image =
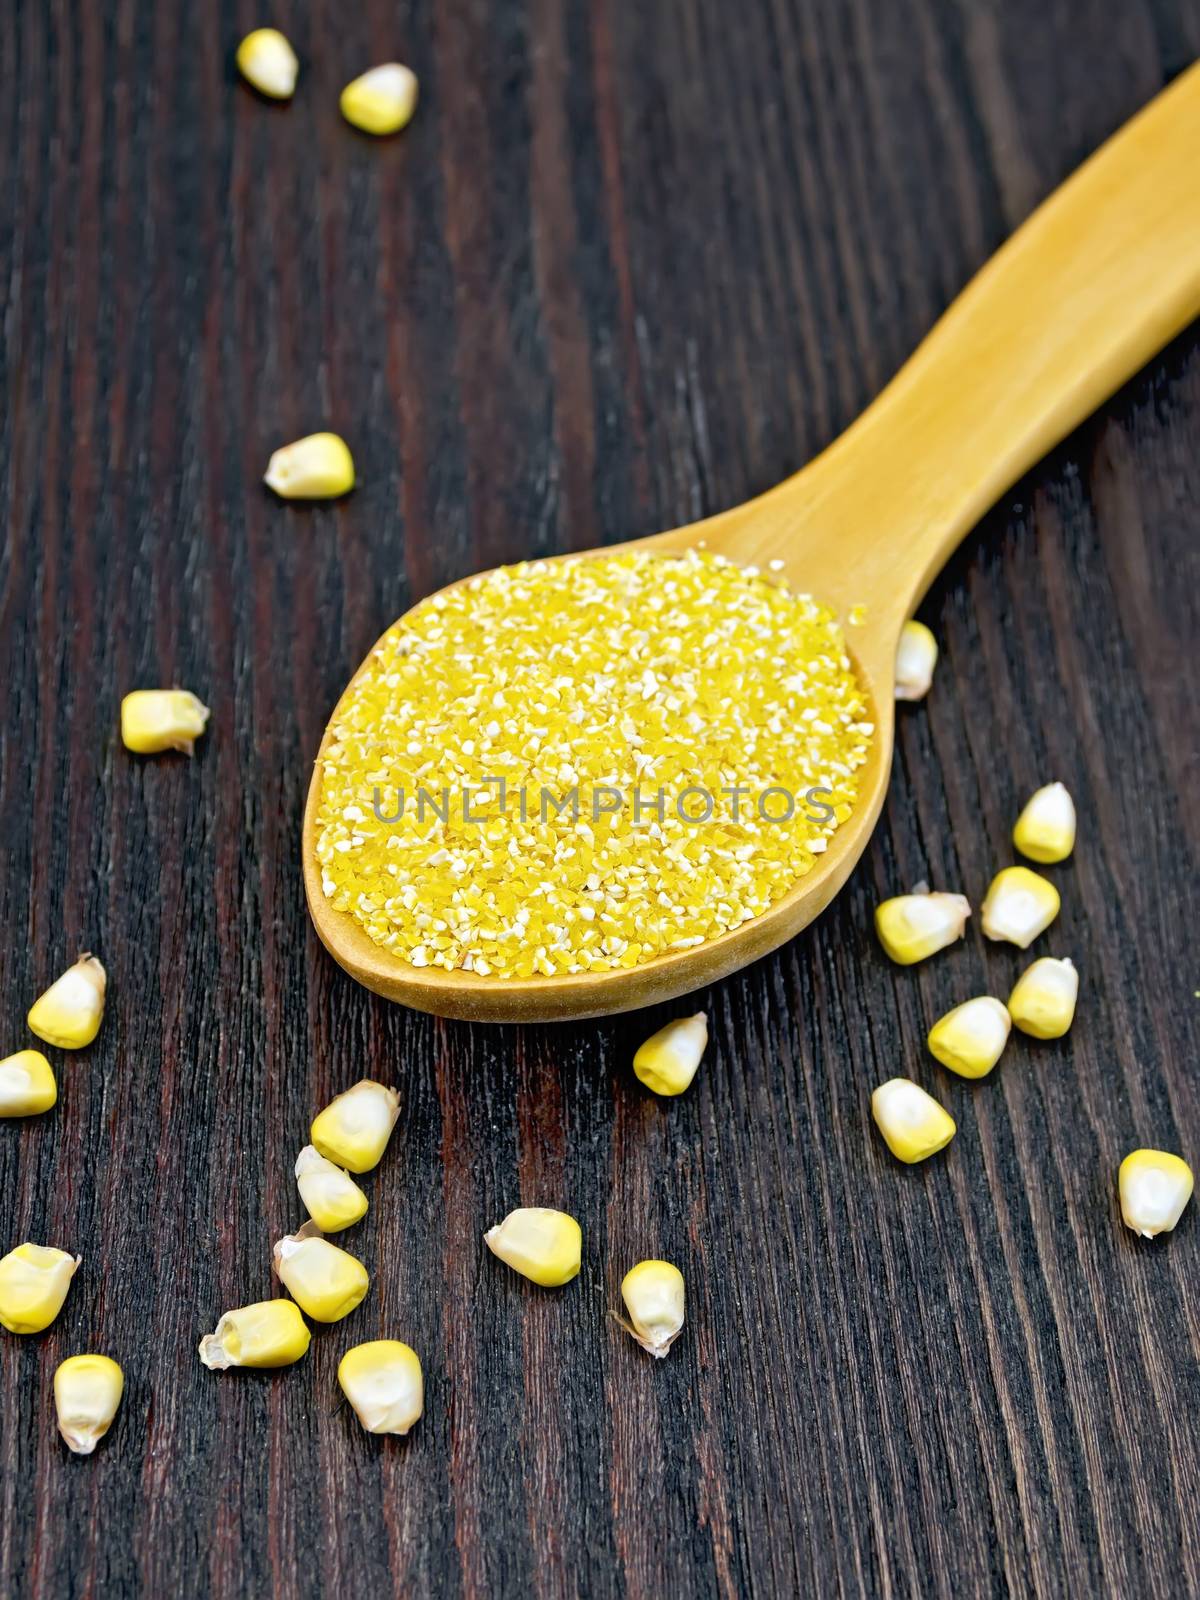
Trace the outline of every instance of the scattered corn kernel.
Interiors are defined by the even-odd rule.
[[[875,1121],[892,1153],[902,1162],[912,1164],[923,1160],[945,1147],[954,1135],[957,1125],[940,1104],[910,1079],[897,1077],[879,1086],[872,1095],[872,1111]]]
[[[518,1208],[509,1213],[503,1221],[484,1233],[485,1242],[493,1253],[520,1274],[543,1286],[554,1287],[567,1283],[579,1273],[581,1264],[581,1230],[577,1221],[563,1212],[547,1208]]]
[[[386,1148],[399,1113],[399,1092],[371,1079],[363,1079],[334,1099],[314,1120],[311,1126],[311,1141],[317,1152],[331,1162],[357,1174],[373,1169],[379,1162]]]
[[[275,1272],[304,1312],[314,1320],[327,1323],[339,1321],[355,1309],[365,1296],[369,1287],[368,1271],[357,1258],[326,1240],[311,1221],[292,1235],[276,1241],[273,1254]]]
[[[875,914],[876,931],[886,953],[896,963],[906,965],[915,963],[946,947],[962,937],[971,909],[967,899],[959,894],[936,892],[916,892],[887,900],[878,907]]]
[[[1071,795],[1062,782],[1055,782],[1036,791],[1027,803],[1013,828],[1013,839],[1016,849],[1028,858],[1044,864],[1051,864],[1063,861],[1073,852],[1076,838],[1076,811]]]
[[[114,1420],[123,1393],[124,1375],[118,1363],[106,1355],[87,1353],[66,1358],[56,1369],[53,1383],[55,1404],[59,1431],[72,1452],[83,1455],[91,1454]]]
[[[1046,957],[1034,961],[1019,978],[1009,998],[1008,1009],[1014,1024],[1024,1033],[1042,1039],[1062,1037],[1068,1030],[1074,1018],[1079,984],[1078,972],[1069,958],[1058,959]]]
[[[693,1080],[708,1039],[707,1017],[702,1011],[688,1018],[675,1020],[656,1032],[641,1045],[634,1056],[633,1069],[638,1079],[655,1093],[666,1096],[675,1096],[686,1090]]]
[[[243,39],[236,53],[236,63],[243,77],[263,95],[280,100],[290,99],[294,91],[299,69],[298,60],[287,38],[275,28],[262,28],[253,31]]]
[[[1152,1149],[1137,1149],[1124,1159],[1119,1169],[1118,1188],[1123,1220],[1130,1229],[1148,1238],[1174,1229],[1193,1191],[1193,1174],[1188,1164],[1176,1155]]]
[[[28,1013],[27,1022],[31,1031],[46,1042],[63,1049],[79,1049],[91,1044],[97,1035],[103,1015],[106,990],[106,972],[99,959],[86,952],[39,997]]]
[[[924,698],[930,689],[938,655],[938,645],[932,632],[923,624],[915,620],[904,623],[898,643],[895,666],[895,699],[905,701],[916,701]]]
[[[410,1346],[398,1340],[376,1340],[357,1345],[346,1352],[338,1367],[338,1382],[364,1428],[371,1434],[406,1435],[423,1414],[423,1375],[419,1358]]]
[[[311,1334],[296,1302],[280,1298],[251,1304],[222,1314],[213,1333],[202,1338],[198,1347],[200,1361],[211,1370],[223,1371],[231,1367],[276,1368],[291,1364],[302,1358],[309,1348]]]
[[[624,1276],[621,1286],[621,1293],[630,1320],[617,1319],[644,1349],[657,1358],[665,1357],[682,1328],[685,1318],[685,1282],[679,1269],[669,1262],[653,1259],[640,1262]]]
[[[981,926],[985,935],[992,940],[1006,940],[1025,950],[1055,920],[1060,908],[1060,896],[1054,884],[1027,868],[1018,866],[1004,869],[993,878],[981,910]]]
[[[24,1334],[41,1332],[52,1323],[62,1307],[81,1258],[58,1249],[25,1242],[0,1259],[0,1323],[11,1332]]]
[[[344,1170],[322,1156],[311,1144],[300,1152],[294,1167],[300,1196],[314,1222],[325,1233],[341,1231],[361,1219],[368,1210],[368,1198]]]
[[[345,119],[360,130],[376,135],[387,135],[402,130],[412,118],[417,104],[418,80],[409,68],[399,63],[390,62],[375,67],[349,83],[341,93],[340,108]]]
[[[1004,1004],[993,997],[980,996],[961,1004],[942,1017],[928,1033],[928,1047],[938,1061],[964,1078],[979,1079],[991,1072],[1004,1050],[1011,1028],[1011,1018]]]
[[[138,754],[153,754],[168,751],[178,751],[191,756],[195,742],[204,732],[211,711],[193,693],[182,689],[133,691],[123,698],[121,709],[121,729],[123,742],[128,749]]]
[[[874,729],[835,616],[778,581],[699,550],[675,557],[626,549],[615,554],[501,568],[422,601],[386,634],[338,708],[322,760],[316,850],[329,907],[354,919],[377,945],[409,965],[522,978],[634,968],[666,952],[700,945],[760,915],[812,869],[853,809]]]
[[[279,496],[286,499],[331,499],[344,495],[354,487],[355,471],[352,456],[345,442],[337,434],[322,432],[306,437],[273,452],[263,481]]]
[[[57,1091],[55,1079],[48,1060],[40,1051],[29,1049],[0,1060],[0,1116],[7,1117],[34,1115],[50,1109],[56,1103]]]

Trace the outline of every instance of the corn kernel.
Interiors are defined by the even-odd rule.
[[[358,1175],[372,1169],[379,1163],[386,1148],[399,1113],[399,1093],[371,1079],[363,1079],[334,1099],[313,1121],[310,1131],[312,1144],[320,1155]]]
[[[123,698],[121,708],[121,730],[123,743],[130,751],[140,754],[153,754],[177,750],[189,756],[193,753],[194,741],[204,733],[211,712],[193,693],[184,690],[135,690]]]
[[[40,1051],[29,1049],[0,1060],[0,1116],[7,1117],[35,1115],[51,1108],[56,1103],[57,1091],[55,1079],[48,1060]]]
[[[376,1340],[357,1345],[346,1352],[338,1367],[338,1382],[364,1428],[371,1434],[406,1435],[423,1414],[423,1376],[420,1360],[410,1346],[398,1340]]]
[[[581,1231],[577,1221],[565,1213],[550,1208],[518,1208],[509,1213],[503,1222],[484,1233],[485,1242],[493,1253],[520,1274],[543,1286],[554,1287],[567,1283],[579,1273],[581,1264]]]
[[[339,1321],[355,1309],[365,1296],[369,1287],[368,1271],[357,1258],[326,1240],[311,1221],[292,1235],[276,1241],[273,1254],[275,1272],[304,1312],[314,1320],[327,1323]]]
[[[300,67],[295,53],[286,37],[274,28],[262,28],[253,31],[243,39],[236,53],[236,64],[243,77],[255,88],[267,97],[279,100],[291,99]]]
[[[1079,984],[1078,972],[1069,958],[1059,959],[1046,957],[1037,960],[1020,976],[1009,998],[1008,1009],[1014,1024],[1023,1032],[1034,1037],[1045,1039],[1061,1037],[1068,1031],[1074,1018]]]
[[[61,1049],[81,1049],[92,1043],[98,1033],[103,1015],[106,991],[106,972],[99,959],[86,952],[39,997],[28,1013],[27,1022],[33,1034]]]
[[[1043,877],[1027,868],[1018,866],[1002,870],[993,879],[981,910],[981,926],[985,935],[992,940],[1006,940],[1025,950],[1055,920],[1060,908],[1060,896],[1055,886]]]
[[[301,439],[274,452],[269,461],[264,481],[276,494],[285,499],[332,499],[344,495],[354,487],[355,471],[352,456],[345,442],[334,433],[322,432]]]
[[[412,118],[417,104],[418,80],[409,68],[399,63],[390,62],[372,68],[345,87],[340,98],[340,108],[345,119],[360,130],[376,135],[387,135],[402,130]]]
[[[898,644],[895,665],[895,699],[903,701],[916,701],[924,698],[930,688],[938,656],[938,645],[932,632],[923,624],[915,620],[904,623]]]
[[[665,1357],[682,1328],[685,1318],[685,1284],[681,1272],[673,1264],[659,1260],[645,1260],[633,1267],[622,1280],[621,1295],[629,1315],[629,1322],[616,1318],[644,1349],[657,1358]]]
[[[905,1078],[895,1078],[878,1087],[872,1095],[872,1111],[874,1119],[891,1151],[902,1162],[912,1164],[923,1160],[945,1147],[955,1134],[956,1124],[944,1108],[914,1082]]]
[[[932,1054],[944,1065],[962,1077],[972,1079],[984,1078],[995,1066],[1005,1047],[1011,1027],[1011,1019],[1004,1004],[993,997],[979,996],[959,1005],[942,1017],[929,1032],[927,1043]]]
[[[633,1069],[638,1079],[655,1093],[665,1096],[675,1096],[686,1090],[693,1080],[708,1039],[707,1017],[702,1011],[691,1017],[671,1022],[647,1039],[634,1054]]]
[[[894,962],[904,965],[913,964],[946,947],[962,937],[971,909],[965,897],[957,894],[937,892],[916,892],[887,900],[878,907],[875,914],[876,931],[885,951]]]
[[[300,1152],[295,1165],[295,1174],[301,1198],[313,1220],[324,1233],[341,1231],[361,1219],[368,1210],[368,1198],[346,1172],[320,1154],[311,1144]]]
[[[46,1247],[27,1242],[18,1246],[0,1260],[0,1323],[11,1332],[24,1334],[41,1332],[53,1322],[65,1301],[72,1278],[82,1258],[52,1247]]]
[[[1070,856],[1074,848],[1076,837],[1076,811],[1071,795],[1060,781],[1038,789],[1027,803],[1013,828],[1013,839],[1016,849],[1026,857],[1043,864],[1059,863]]]
[[[1137,1149],[1124,1159],[1119,1169],[1118,1188],[1123,1220],[1129,1228],[1144,1237],[1151,1238],[1174,1229],[1193,1191],[1193,1174],[1187,1163],[1173,1154],[1151,1149]]]
[[[251,1304],[223,1314],[213,1333],[203,1337],[197,1349],[202,1363],[211,1370],[223,1371],[231,1367],[276,1368],[291,1364],[302,1358],[310,1347],[311,1335],[298,1306],[292,1301],[280,1298]]]
[[[88,1353],[69,1357],[59,1364],[55,1372],[53,1385],[58,1427],[63,1439],[74,1454],[90,1455],[112,1424],[123,1393],[124,1379],[121,1367],[108,1356]]]

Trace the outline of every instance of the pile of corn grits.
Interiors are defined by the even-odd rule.
[[[557,562],[531,561],[486,574],[423,602],[391,628],[339,706],[322,759],[317,851],[326,897],[401,962],[502,976],[575,973],[636,966],[665,952],[710,940],[761,914],[809,869],[853,807],[873,731],[834,615],[776,579],[701,550],[669,557],[636,550]]]

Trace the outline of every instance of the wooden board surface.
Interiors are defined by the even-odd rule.
[[[28,1002],[83,947],[102,953],[113,983],[98,1044],[57,1065],[61,1105],[36,1123],[0,1125],[0,1245],[39,1239],[85,1257],[63,1315],[43,1338],[0,1338],[0,1591],[7,1595],[425,1596],[1176,1595],[1200,1593],[1200,1221],[1194,1204],[1172,1240],[1147,1247],[1120,1227],[1113,1182],[1120,1156],[1144,1142],[1200,1159],[1197,694],[1200,348],[1189,333],[985,518],[924,604],[944,657],[928,704],[902,710],[892,791],[876,840],[836,906],[782,953],[703,996],[714,1039],[694,1091],[674,1105],[650,1099],[630,1076],[632,1049],[666,1014],[524,1031],[443,1023],[378,1002],[333,967],[306,922],[296,846],[308,770],[328,708],[379,628],[426,591],[480,565],[649,532],[734,504],[780,479],[838,431],[894,370],[957,289],[1032,205],[1200,49],[1195,0],[746,0],[461,1],[277,8],[305,63],[295,104],[269,107],[234,81],[232,47],[262,15],[226,4],[7,2],[0,7],[0,963],[5,1052],[23,1047]],[[980,900],[1022,798],[1053,777],[1075,792],[1081,832],[1049,950],[1082,969],[1079,1021],[1063,1044],[1014,1043],[992,1082],[954,1082],[923,1053],[923,1030],[955,1000],[1010,984],[1023,958],[979,937],[914,972],[890,967],[869,930],[876,899],[923,878]],[[401,1085],[403,1115],[353,1245],[375,1274],[369,1301],[286,1375],[207,1374],[194,1348],[224,1308],[271,1294],[270,1242],[302,1220],[290,1170],[314,1110],[364,1072]],[[348,1344],[385,1333],[410,1340],[426,1363],[428,1414],[409,1442],[370,1440],[338,1401],[335,1365]],[[480,1232],[518,1202],[562,1204],[584,1227],[583,1275],[558,1295],[524,1285],[483,1250]],[[129,1382],[118,1424],[91,1461],[66,1456],[48,1400],[55,1362],[86,1347],[118,1356]],[[646,1253],[674,1258],[689,1279],[689,1327],[668,1361],[653,1365],[607,1318],[623,1270]],[[352,440],[362,487],[332,510],[281,506],[258,482],[272,447],[328,423]],[[133,760],[116,734],[122,692],[175,681],[199,691],[214,717],[196,759]],[[945,1157],[902,1170],[869,1124],[870,1088],[901,1071],[939,1092],[961,1130]],[[348,76],[394,53],[418,70],[424,101],[403,139],[375,144],[339,121],[336,94]]]

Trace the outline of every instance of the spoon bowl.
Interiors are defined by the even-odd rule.
[[[435,1014],[472,1020],[501,1021],[565,1020],[635,1009],[712,983],[772,950],[798,932],[827,905],[852,871],[878,818],[886,790],[891,756],[894,699],[891,666],[896,648],[871,650],[876,634],[865,636],[868,649],[861,658],[848,640],[852,663],[875,729],[866,762],[858,771],[861,798],[849,820],[838,828],[811,870],[760,915],[738,928],[689,949],[671,950],[634,968],[527,978],[481,977],[465,971],[411,966],[375,943],[352,917],[332,909],[323,891],[316,847],[321,786],[320,760],[338,717],[336,709],[325,735],[308,794],[303,827],[303,869],[309,909],[321,940],[339,963],[365,986],[388,998]],[[630,543],[670,555],[693,547],[703,538],[708,549],[723,549],[713,535],[721,518]],[[375,656],[373,648],[346,690],[348,696]],[[576,560],[612,552],[612,548],[550,559]]]
[[[875,730],[854,810],[809,872],[757,917],[712,940],[624,969],[521,979],[413,966],[377,945],[349,915],[331,909],[316,853],[322,763],[342,701],[325,731],[305,806],[302,847],[305,889],[315,928],[330,953],[357,980],[385,997],[438,1015],[486,1021],[544,1021],[596,1016],[664,1001],[721,979],[793,937],[826,907],[850,874],[874,828],[886,793],[893,741],[895,653],[901,627],[954,547],[996,499],[1200,312],[1200,67],[1192,67],[1110,140],[1023,225],[962,293],[882,394],[839,439],[795,476],[757,499],[698,523],[630,543],[669,555],[702,546],[744,566],[777,562],[792,591],[811,595],[842,615],[848,650]],[[348,695],[373,660],[373,649],[346,690]],[[854,608],[862,608],[861,626],[845,626]]]

